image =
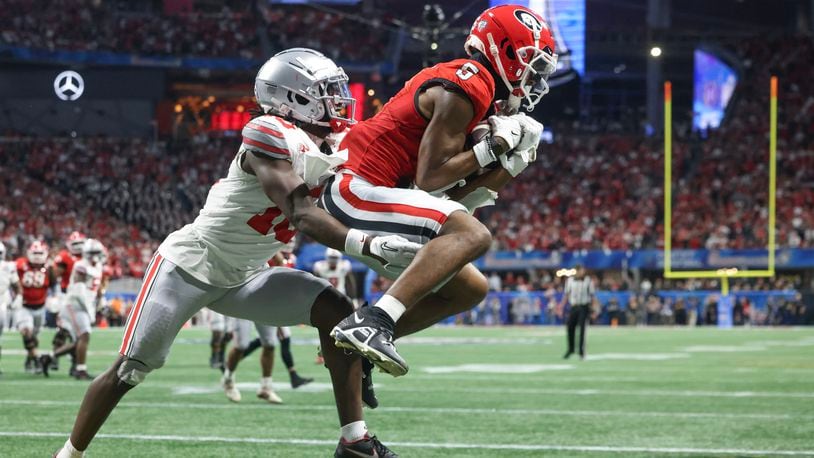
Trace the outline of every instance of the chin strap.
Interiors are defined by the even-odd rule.
[[[511,98],[514,89],[506,74],[501,61],[500,56],[499,49],[495,42],[491,33],[487,33],[487,38],[489,42],[489,47],[490,53],[494,58],[498,73],[506,86],[509,92],[509,98]]]

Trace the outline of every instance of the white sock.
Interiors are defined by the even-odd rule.
[[[398,321],[398,320],[405,311],[406,307],[397,299],[390,295],[386,294],[380,298],[380,300],[374,306],[380,308],[383,310],[392,318],[394,322]]]
[[[77,364],[76,366],[76,370],[79,371],[87,371],[87,365],[85,364]]]
[[[81,458],[84,456],[84,452],[77,450],[72,444],[69,438],[64,445],[57,454],[55,458]]]
[[[366,425],[365,421],[361,420],[347,424],[341,427],[341,437],[347,442],[354,442],[363,439],[367,435],[368,429]]]
[[[272,377],[262,377],[261,380],[261,388],[266,388],[270,389],[272,385]]]
[[[232,381],[234,378],[234,373],[227,368],[224,370],[223,376],[225,380]]]

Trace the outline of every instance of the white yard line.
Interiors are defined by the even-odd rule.
[[[376,412],[438,414],[445,415],[454,414],[471,415],[475,414],[514,415],[527,416],[531,415],[552,416],[621,417],[694,418],[776,420],[814,420],[814,415],[798,414],[690,412],[651,411],[589,410],[523,409],[456,408],[452,407],[414,407],[384,406],[377,409]],[[264,404],[247,404],[239,406],[225,403],[219,404],[156,402],[123,402],[118,407],[123,408],[189,409],[215,410],[220,409],[248,409],[302,411],[333,411],[336,407],[328,405],[279,405],[272,408]],[[78,407],[79,402],[42,400],[0,400],[0,405],[16,405],[52,407],[59,406]]]
[[[431,386],[423,387],[403,387],[396,383],[389,383],[385,385],[377,385],[376,389],[388,392],[413,392],[422,393],[433,392],[463,394],[493,394],[510,395],[547,394],[571,396],[601,396],[612,395],[616,396],[675,397],[691,397],[736,398],[777,398],[800,399],[814,399],[814,391],[808,392],[757,391],[748,390],[728,391],[696,390],[654,390],[650,389],[634,390],[624,390],[586,387],[570,389],[546,388],[509,388],[493,387],[479,388],[450,386],[446,387]],[[208,384],[186,385],[175,382],[160,382],[152,383],[148,381],[141,385],[141,390],[145,387],[156,388],[165,388],[191,387],[205,389],[212,391],[216,385]],[[60,380],[46,381],[46,385],[80,387],[77,382],[68,380]],[[0,382],[0,389],[4,386],[18,385],[30,386],[32,382],[24,380],[10,380]]]
[[[420,442],[388,442],[387,445],[394,448],[457,449],[538,451],[559,451],[617,453],[689,454],[705,455],[776,456],[814,456],[814,450],[762,450],[723,448],[634,447],[630,446],[606,446],[539,444],[479,444]],[[288,439],[244,437],[194,436],[169,435],[105,434],[99,434],[96,438],[103,439],[168,442],[208,442],[299,445],[324,446],[333,446],[337,440],[309,439]],[[62,438],[67,437],[67,432],[24,432],[0,431],[0,437],[33,437]]]

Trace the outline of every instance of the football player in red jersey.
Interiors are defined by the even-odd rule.
[[[546,80],[556,67],[555,43],[547,25],[538,14],[520,5],[503,5],[486,10],[475,21],[465,45],[469,58],[450,61],[420,71],[373,117],[356,125],[346,136],[340,147],[348,149],[349,159],[325,189],[320,203],[335,217],[349,227],[379,234],[397,234],[426,245],[403,273],[378,268],[380,274],[397,279],[388,292],[372,307],[361,308],[337,325],[332,332],[337,345],[359,353],[393,376],[405,375],[409,367],[393,346],[393,339],[419,331],[451,315],[470,308],[486,297],[487,279],[470,263],[488,251],[492,234],[461,203],[432,194],[445,191],[454,199],[471,198],[470,193],[488,197],[522,171],[535,156],[543,126],[530,118],[516,113],[523,105],[530,111],[548,90]],[[491,133],[470,149],[464,147],[469,133],[482,121],[488,120]],[[502,116],[491,115],[498,106]]]
[[[41,371],[37,354],[38,342],[37,338],[44,321],[45,304],[50,286],[56,282],[52,269],[46,264],[48,260],[48,247],[43,241],[35,241],[29,246],[25,257],[17,258],[16,265],[19,279],[22,286],[23,304],[15,313],[15,321],[23,340],[24,347],[27,351],[27,358],[25,364],[25,371],[31,373]]]
[[[82,258],[82,248],[87,238],[84,234],[78,231],[73,231],[66,240],[65,247],[58,254],[53,263],[54,275],[59,279],[60,293],[59,291],[60,310],[64,309],[64,305],[65,294],[70,282],[70,277],[75,263]],[[53,352],[56,353],[68,343],[71,338],[70,332],[58,324],[60,320],[57,320],[57,331],[54,336],[52,342]],[[68,353],[71,359],[71,364],[70,375],[73,376],[75,371],[75,353],[72,351]],[[54,357],[51,361],[49,370],[58,370],[58,358]]]

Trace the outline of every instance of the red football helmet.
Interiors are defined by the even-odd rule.
[[[48,256],[48,246],[42,241],[34,241],[29,247],[27,251],[26,256],[28,260],[32,264],[39,265],[43,265],[47,262]]]
[[[522,102],[526,101],[526,108],[529,112],[549,90],[547,79],[556,69],[557,61],[554,38],[548,26],[541,16],[528,8],[517,5],[501,5],[486,10],[475,20],[465,44],[465,49],[470,56],[474,50],[481,52],[500,76],[511,94],[506,102],[511,113],[518,110]]]
[[[78,231],[73,231],[68,237],[66,242],[66,246],[68,250],[72,255],[77,256],[81,255],[84,243],[88,239],[85,235]]]

